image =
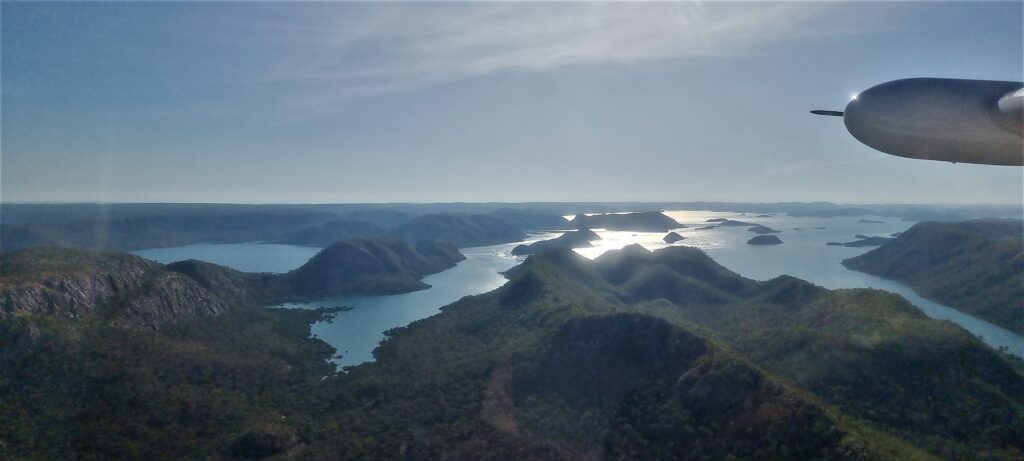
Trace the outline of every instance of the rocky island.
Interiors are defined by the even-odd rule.
[[[601,237],[596,233],[588,229],[567,232],[556,238],[539,241],[529,244],[522,244],[515,247],[510,253],[517,256],[533,254],[556,249],[568,249],[590,247],[592,241],[601,240]]]
[[[667,243],[672,244],[679,241],[683,240],[686,238],[675,232],[670,232],[664,236],[662,240]]]
[[[774,245],[781,244],[784,242],[775,235],[758,235],[748,240],[747,243],[749,245]]]
[[[728,219],[719,221],[719,226],[730,227],[753,227],[760,226],[759,224],[741,221]]]
[[[602,229],[624,231],[655,232],[660,232],[686,227],[673,219],[656,210],[649,212],[627,213],[619,213],[592,215],[578,214],[570,221],[570,225],[577,229]]]
[[[777,230],[761,225],[756,225],[756,226],[749,228],[748,231],[758,234],[762,234],[781,233],[782,231]]]

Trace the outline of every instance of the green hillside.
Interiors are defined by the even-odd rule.
[[[871,274],[900,281],[910,286],[923,296],[1017,332],[1024,333],[1024,231],[1021,220],[978,220],[954,223],[927,222],[916,224],[893,241],[864,254],[844,261],[846,267]]]

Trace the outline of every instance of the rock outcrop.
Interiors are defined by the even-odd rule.
[[[2,315],[41,314],[73,319],[100,318],[107,319],[114,323],[133,327],[156,328],[179,319],[222,313],[233,307],[231,301],[208,289],[185,275],[170,271],[160,264],[132,255],[124,254],[53,248],[37,248],[4,256],[0,262],[0,302]]]

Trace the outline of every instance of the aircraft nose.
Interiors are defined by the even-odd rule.
[[[880,151],[896,155],[913,156],[904,153],[944,151],[949,143],[956,143],[959,127],[959,111],[955,110],[961,104],[960,91],[954,82],[938,84],[921,79],[907,79],[884,83],[867,89],[849,102],[844,112],[844,123],[851,134],[861,142]]]
[[[904,157],[952,161],[971,161],[961,157],[959,150],[963,141],[964,82],[959,80],[918,78],[886,82],[865,90],[847,105],[844,115],[844,122],[849,132],[862,143],[882,152]]]
[[[868,146],[885,153],[904,157],[958,162],[1003,165],[1020,165],[1022,161],[1022,141],[1020,130],[1008,125],[1020,125],[1019,113],[1016,109],[1016,101],[1006,95],[1020,89],[1020,82],[1008,82],[923,78],[914,78],[888,82],[869,88],[848,103],[843,116],[848,131],[858,140]]]

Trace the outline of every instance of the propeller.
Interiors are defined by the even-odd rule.
[[[838,116],[840,117],[844,115],[844,111],[821,110],[812,110],[809,112],[816,115],[831,116]]]

